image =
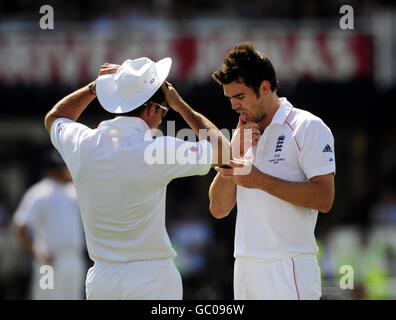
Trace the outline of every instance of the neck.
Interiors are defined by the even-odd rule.
[[[281,101],[278,97],[276,93],[273,93],[273,94],[268,102],[266,107],[266,111],[263,117],[258,123],[260,131],[263,132],[267,126],[271,123],[274,116],[280,105],[281,105]]]
[[[49,175],[48,178],[56,182],[57,183],[61,184],[65,184],[67,182],[66,180],[54,175]]]

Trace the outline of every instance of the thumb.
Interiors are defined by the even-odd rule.
[[[237,128],[239,128],[245,124],[245,123],[241,118],[240,116],[239,119],[238,123]]]

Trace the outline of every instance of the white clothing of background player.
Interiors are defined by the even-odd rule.
[[[97,80],[65,97],[50,110],[45,119],[45,125],[50,134],[52,142],[67,164],[75,184],[86,236],[88,253],[95,265],[87,273],[86,286],[87,299],[182,299],[182,283],[180,275],[172,260],[176,254],[171,245],[165,226],[165,210],[166,186],[174,178],[206,174],[212,166],[222,163],[221,154],[222,143],[212,148],[210,141],[214,139],[223,141],[226,148],[230,144],[212,123],[185,103],[169,83],[165,81],[171,66],[171,58],[165,58],[155,63],[147,57],[126,61],[121,65],[103,64]],[[167,104],[181,115],[198,136],[199,129],[214,129],[211,136],[197,142],[189,142],[171,137],[152,138],[151,131],[159,126],[168,109]],[[96,130],[75,121],[96,96],[96,89],[99,101],[105,110],[115,115],[114,119],[102,121]],[[191,161],[167,163],[153,163],[146,158],[148,149],[167,155],[183,147]]]
[[[34,256],[33,265],[30,298],[34,300],[78,300],[83,298],[84,286],[84,277],[86,272],[85,253],[85,243],[82,223],[75,193],[75,189],[72,183],[70,174],[57,150],[52,150],[44,153],[43,162],[45,173],[44,178],[29,188],[24,195],[14,215],[14,224],[25,248]],[[53,272],[49,273],[40,271],[41,267],[46,265],[53,267]],[[52,277],[47,279],[44,277]]]
[[[236,46],[224,57],[224,67],[211,76],[223,86],[225,96],[231,101],[232,109],[240,114],[239,129],[235,133],[231,142],[233,149],[235,145],[241,144],[241,154],[231,162],[230,166],[215,168],[218,172],[210,187],[210,210],[213,216],[220,218],[227,216],[237,202],[237,215],[235,237],[234,295],[236,299],[319,299],[321,295],[320,270],[315,256],[318,251],[314,234],[318,211],[325,213],[331,210],[334,198],[334,179],[335,169],[334,140],[330,130],[321,119],[306,111],[296,108],[285,98],[277,97],[278,84],[273,66],[269,59],[257,51],[251,43],[244,43]],[[244,129],[252,129],[251,141],[254,147],[243,150],[243,143],[246,138]]]

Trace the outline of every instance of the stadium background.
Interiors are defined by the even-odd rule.
[[[188,103],[208,117],[220,128],[233,129],[237,122],[237,114],[232,112],[219,86],[210,79],[211,73],[221,66],[223,55],[238,42],[250,41],[273,61],[280,83],[279,95],[287,97],[291,103],[321,117],[333,131],[337,166],[335,205],[329,214],[319,214],[316,233],[320,249],[319,257],[322,270],[323,299],[396,299],[396,196],[395,192],[396,156],[393,108],[396,94],[396,8],[392,1],[303,1],[171,0],[106,1],[0,1],[0,299],[26,299],[32,261],[20,248],[10,223],[14,212],[25,190],[40,179],[40,154],[52,146],[43,124],[44,115],[60,98],[95,79],[102,62],[121,63],[126,59],[147,56],[156,60],[170,55],[174,62],[169,79]],[[232,299],[233,253],[235,210],[224,220],[214,220],[208,210],[208,189],[214,174],[213,170],[206,176],[177,179],[167,187],[167,228],[178,255],[176,261],[183,277],[185,299]],[[101,120],[111,118],[95,100],[79,120],[95,128]],[[40,30],[40,7],[45,4],[54,7],[54,30]],[[345,4],[352,6],[354,13],[354,30],[341,30],[339,23],[341,18],[340,7]],[[354,290],[340,289],[340,267],[344,265],[352,265],[354,273]],[[184,121],[171,110],[165,120],[176,120],[176,130],[186,127]]]

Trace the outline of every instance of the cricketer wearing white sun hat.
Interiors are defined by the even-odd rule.
[[[171,69],[172,61],[169,57],[163,59],[155,63],[150,59],[146,57],[142,57],[134,60],[127,59],[120,67],[116,73],[103,75],[99,77],[96,83],[97,97],[102,106],[106,111],[117,114],[129,112],[137,108],[147,101],[161,86],[167,77]]]
[[[182,299],[182,281],[172,259],[176,256],[165,227],[165,204],[167,184],[175,178],[207,174],[211,166],[224,164],[229,161],[221,159],[222,149],[229,144],[217,127],[201,114],[192,109],[178,94],[170,83],[164,83],[171,66],[171,58],[165,58],[156,63],[146,58],[125,61],[122,65],[104,64],[96,80],[64,98],[49,111],[45,119],[45,125],[50,134],[52,143],[62,156],[70,171],[75,185],[86,237],[88,253],[95,265],[88,271],[86,282],[86,299]],[[146,132],[160,125],[162,113],[157,109],[160,104],[167,104],[184,118],[198,136],[200,129],[210,130],[211,136],[197,142],[190,142],[166,136],[148,140]],[[208,159],[204,164],[200,162],[149,164],[145,158],[145,151],[149,145],[158,144],[167,155],[171,145],[176,151],[180,145],[187,144],[187,154]],[[103,121],[95,130],[75,121],[97,94],[102,107],[115,115],[114,119]],[[212,139],[223,142],[211,144]]]

